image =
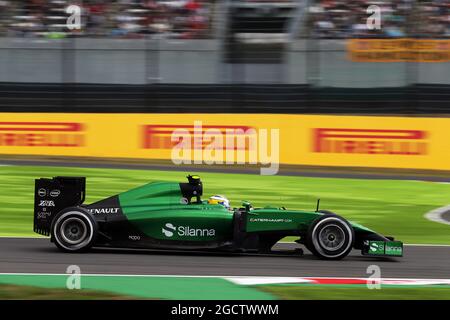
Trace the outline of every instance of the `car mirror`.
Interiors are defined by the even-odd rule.
[[[253,208],[252,204],[248,201],[244,200],[242,203],[242,205],[245,209],[247,212],[251,210]]]

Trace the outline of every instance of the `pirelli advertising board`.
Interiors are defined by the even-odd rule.
[[[350,39],[348,42],[348,53],[350,61],[359,62],[450,62],[450,40],[398,39]]]
[[[282,164],[301,165],[376,167],[450,170],[450,118],[428,118],[296,115],[260,114],[44,114],[0,113],[0,155],[15,155],[83,156],[92,157],[156,159],[172,160],[175,164],[192,163],[245,163],[266,163],[275,161]]]

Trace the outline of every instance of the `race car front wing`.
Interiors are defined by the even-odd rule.
[[[376,256],[381,256],[402,257],[403,255],[403,243],[399,241],[375,241],[367,240],[363,242],[362,253],[363,255]]]

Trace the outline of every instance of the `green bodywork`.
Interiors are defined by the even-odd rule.
[[[203,241],[224,241],[233,237],[233,219],[234,211],[229,210],[220,205],[212,205],[204,201],[197,203],[188,203],[183,196],[178,183],[160,182],[145,185],[122,193],[118,196],[121,208],[128,221],[146,235],[152,238],[160,240]],[[246,217],[245,232],[251,233],[288,232],[305,232],[310,224],[319,216],[323,214],[319,212],[292,210],[274,207],[248,209]],[[373,233],[373,231],[350,221],[356,233],[361,232]],[[249,206],[249,202],[244,202],[244,206]]]
[[[151,183],[123,193],[119,195],[119,200],[123,213],[130,222],[148,236],[153,238],[162,240],[217,241],[224,240],[231,235],[233,215],[233,213],[220,205],[212,205],[205,203],[198,204],[194,203],[187,204],[181,193],[180,186],[176,183],[159,182],[157,183]],[[178,230],[173,230],[172,226]]]

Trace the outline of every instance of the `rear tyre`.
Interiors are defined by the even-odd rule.
[[[306,246],[313,254],[322,259],[333,260],[338,260],[347,256],[352,249],[355,237],[353,227],[343,218],[334,214],[327,214],[317,218],[309,227],[307,233]]]
[[[98,227],[96,221],[93,216],[84,209],[77,207],[64,209],[56,215],[53,221],[51,229],[51,237],[57,247],[65,252],[84,252],[91,248],[96,239]]]

